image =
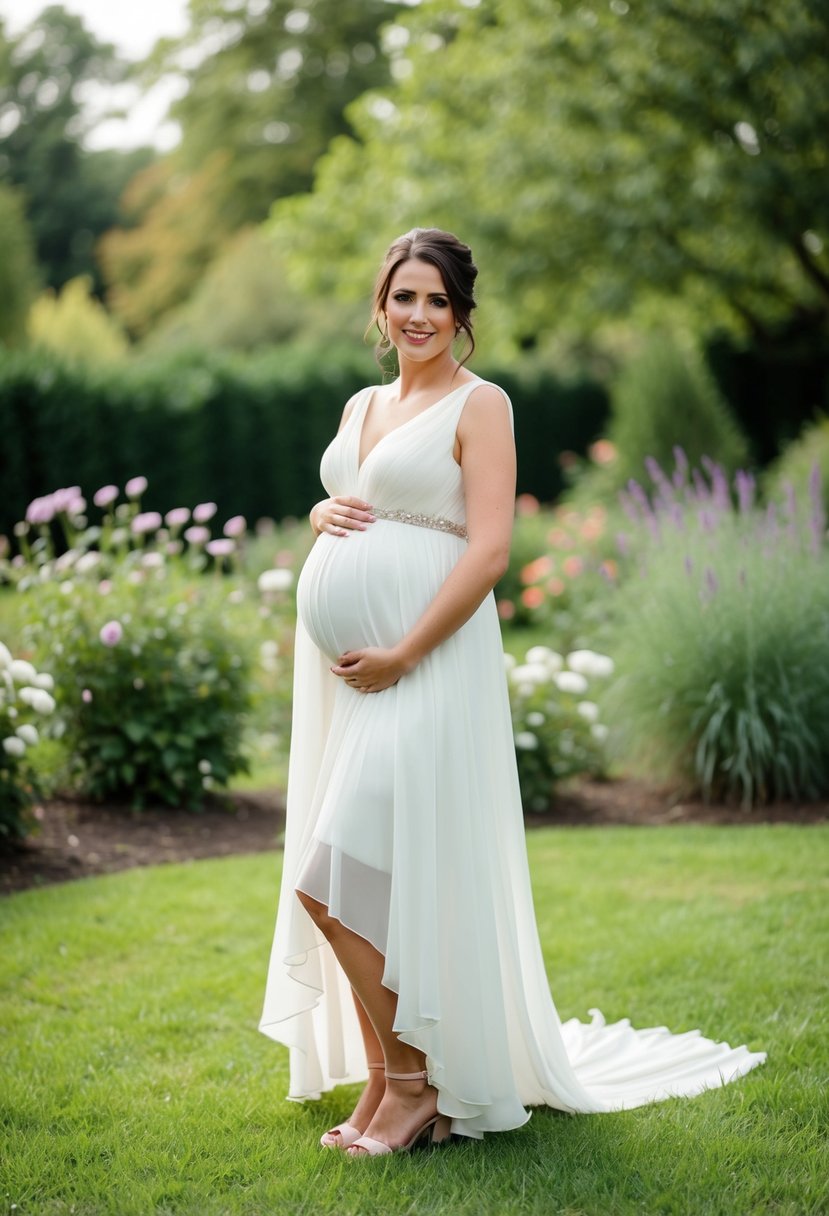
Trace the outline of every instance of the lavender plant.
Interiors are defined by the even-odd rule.
[[[630,525],[619,541],[634,569],[618,591],[611,645],[619,676],[603,704],[624,755],[711,798],[739,799],[746,808],[774,798],[808,799],[829,794],[829,554],[818,472],[811,477],[807,504],[799,503],[791,486],[781,504],[758,505],[753,476],[739,471],[731,483],[720,466],[704,458],[702,469],[690,469],[684,453],[677,448],[672,475],[649,460],[650,489],[631,481],[623,498]]]

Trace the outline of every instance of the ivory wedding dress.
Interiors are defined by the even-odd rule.
[[[464,383],[380,440],[360,465],[360,436],[373,388],[359,393],[350,416],[323,456],[320,476],[329,495],[358,495],[386,517],[346,536],[319,535],[298,581],[293,720],[283,881],[260,1030],[290,1048],[290,1098],[311,1098],[339,1084],[366,1080],[365,1058],[348,984],[330,948],[294,895],[297,886],[328,906],[332,915],[375,945],[385,958],[384,983],[398,994],[396,1031],[426,1054],[430,1080],[439,1090],[439,1110],[453,1118],[453,1132],[469,1136],[518,1127],[530,1117],[525,1107],[540,1104],[571,1112],[607,1112],[721,1085],[764,1061],[765,1055],[707,1040],[696,1031],[675,1036],[664,1028],[634,1030],[626,1020],[609,1026],[595,1010],[590,1023],[560,1021],[549,991],[533,910],[500,631],[492,593],[466,624],[393,687],[371,696],[354,691],[328,669],[342,652],[367,645],[392,646],[406,633],[426,608],[464,550],[464,492],[453,448],[459,417],[480,380]]]

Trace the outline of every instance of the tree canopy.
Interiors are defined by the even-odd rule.
[[[708,326],[717,322],[739,326],[760,337],[781,326],[829,326],[829,8],[818,0],[734,0],[725,7],[717,0],[610,0],[609,4],[531,0],[425,0],[386,31],[395,82],[362,96],[347,112],[357,135],[338,137],[319,164],[313,194],[276,204],[270,232],[302,281],[318,289],[363,290],[389,239],[412,226],[435,224],[455,230],[474,248],[498,319],[493,329],[524,346],[549,331],[591,332],[602,319],[657,312],[679,300]]]

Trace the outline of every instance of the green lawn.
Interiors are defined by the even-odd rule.
[[[740,1216],[750,1213],[801,1216],[829,1211],[827,1128],[826,944],[829,939],[827,834],[821,828],[738,828],[681,828],[535,831],[529,839],[539,916],[552,985],[564,1017],[599,1006],[608,1017],[706,1032],[770,1052],[767,1065],[727,1089],[619,1115],[569,1117],[538,1110],[524,1129],[432,1153],[356,1162],[317,1149],[319,1132],[349,1111],[350,1093],[341,1091],[305,1106],[285,1102],[286,1054],[256,1032],[275,904],[279,857],[273,854],[139,870],[16,895],[0,904],[0,967],[4,992],[0,1047],[4,1141],[0,1196],[2,1213],[143,1216],[157,1213],[366,1216],[510,1214]]]

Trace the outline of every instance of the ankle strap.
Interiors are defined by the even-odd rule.
[[[385,1070],[385,1065],[383,1061],[378,1063],[368,1063],[366,1067],[370,1070]]]
[[[402,1074],[386,1072],[385,1074],[386,1078],[399,1081],[414,1081],[421,1080],[428,1081],[428,1074],[426,1069],[418,1072],[406,1074]]]

